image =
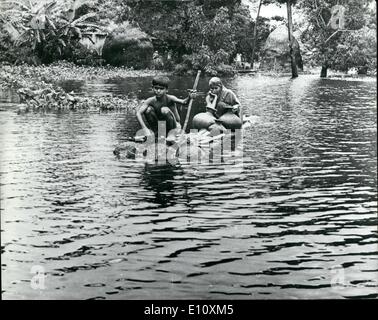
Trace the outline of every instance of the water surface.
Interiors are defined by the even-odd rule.
[[[111,151],[139,128],[133,113],[57,113],[16,115],[18,100],[14,92],[8,91],[0,93],[2,293],[4,299],[294,299],[378,297],[376,99],[376,81],[320,79],[316,76],[301,76],[297,79],[243,75],[225,82],[237,93],[247,113],[256,116],[253,126],[245,130],[242,167],[231,164],[224,165],[180,163],[173,165],[153,165],[115,157]],[[130,78],[99,82],[65,82],[64,88],[85,95],[131,95],[143,99],[150,95],[150,78]],[[169,92],[183,98],[193,82],[192,78],[174,78]],[[45,289],[33,289],[35,267],[45,270]],[[194,105],[194,113],[202,110],[204,99],[201,95]],[[201,79],[199,91],[206,91],[206,79]]]

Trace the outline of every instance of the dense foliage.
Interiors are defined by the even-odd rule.
[[[164,55],[170,55],[176,64],[176,71],[185,71],[199,68],[211,74],[217,74],[222,70],[228,72],[230,68],[225,67],[231,63],[237,52],[241,53],[248,57],[252,43],[252,21],[248,8],[242,5],[240,0],[227,1],[221,0],[201,1],[197,0],[189,1],[164,1],[130,0],[126,2],[130,8],[128,12],[130,21],[138,26],[144,31],[153,37],[155,48]]]
[[[315,64],[322,65],[322,76],[326,76],[327,67],[337,70],[346,71],[351,68],[356,68],[362,72],[369,70],[374,73],[376,69],[376,29],[375,10],[373,11],[370,6],[373,1],[365,0],[361,1],[349,0],[298,0],[298,9],[301,10],[306,17],[306,29],[302,35],[302,41],[313,48],[312,53],[312,59]],[[335,28],[332,24],[332,8],[337,5],[342,5],[345,9],[344,17],[344,22],[340,29]]]
[[[257,6],[258,0],[179,0],[172,1],[156,0],[26,0],[9,1],[3,0],[0,9],[0,61],[7,61],[13,63],[46,64],[59,60],[66,60],[81,64],[96,65],[103,62],[140,68],[153,67],[157,69],[175,70],[180,73],[201,69],[209,74],[233,73],[232,65],[236,54],[240,53],[246,62],[251,62],[254,43],[253,35],[257,17],[251,17],[250,9],[244,4],[248,2]],[[372,72],[376,71],[376,26],[375,7],[371,7],[372,0],[290,0],[295,14],[303,16],[301,40],[308,53],[306,62],[332,69],[345,71],[351,68]],[[89,49],[83,45],[83,39],[96,32],[103,32],[107,37],[107,45],[114,39],[128,39],[124,44],[129,50],[122,49],[116,58],[112,59],[112,47],[102,52],[109,57],[102,61],[101,53]],[[259,59],[265,42],[269,34],[274,28],[274,18],[269,19],[260,17],[257,24],[258,31],[255,46],[255,58]],[[332,6],[341,5],[346,8],[344,30],[335,30],[330,24]],[[263,6],[272,3],[286,7],[288,0],[263,0]],[[131,39],[135,32],[146,36]],[[158,52],[158,59],[153,58],[153,51]]]
[[[148,35],[143,32],[139,29],[130,25],[127,21],[117,26],[108,36],[105,41],[102,56],[107,63],[114,66],[124,66],[137,69],[144,69],[150,67],[153,54],[153,46],[149,39]]]
[[[80,40],[93,30],[100,30],[100,26],[94,23],[93,20],[95,13],[89,13],[79,16],[76,11],[82,3],[78,0],[70,1],[62,1],[48,0],[44,1],[30,0],[20,0],[16,1],[6,1],[2,3],[2,8],[0,17],[1,25],[1,30],[6,30],[6,32],[2,31],[2,40],[7,40],[6,36],[10,37],[14,45],[20,50],[30,54],[26,55],[34,64],[43,63],[50,63],[59,59],[72,59],[74,50],[80,47]],[[15,62],[19,59],[24,57],[20,56],[15,58]]]

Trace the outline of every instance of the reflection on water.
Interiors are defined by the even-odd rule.
[[[140,186],[145,189],[146,192],[152,192],[154,197],[151,197],[151,202],[158,204],[162,207],[160,208],[165,208],[176,204],[175,200],[175,196],[173,192],[174,185],[173,181],[179,170],[168,164],[164,165],[156,165],[146,164],[142,172],[141,177]]]
[[[242,76],[226,81],[226,85],[237,92],[248,113],[257,117],[254,125],[245,130],[242,167],[231,163],[196,165],[182,161],[174,165],[156,165],[113,157],[113,148],[138,130],[134,113],[66,114],[16,114],[18,100],[13,91],[2,92],[0,96],[0,134],[2,241],[2,282],[3,298],[54,299],[99,299],[238,298],[243,299],[377,297],[378,285],[376,110],[376,83],[367,81],[346,81],[303,76],[297,79]],[[150,78],[134,78],[123,80],[111,80],[101,83],[65,82],[65,88],[83,94],[129,94],[144,98],[149,95]],[[169,92],[183,98],[194,79],[174,78]],[[46,272],[45,289],[33,289],[32,266],[41,266]],[[202,95],[194,105],[194,112],[202,111],[204,99]],[[206,79],[201,79],[198,90],[206,92]],[[183,119],[186,110],[180,110]]]

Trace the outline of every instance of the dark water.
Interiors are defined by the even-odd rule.
[[[377,297],[378,287],[376,96],[376,81],[321,80],[316,76],[301,76],[297,79],[246,76],[227,81],[227,85],[236,91],[250,115],[256,116],[253,126],[245,130],[243,161],[240,165],[195,165],[188,163],[160,166],[116,158],[112,153],[115,146],[138,129],[133,113],[16,114],[17,98],[13,92],[2,92],[0,101],[2,272],[3,299],[27,298],[32,299],[169,299],[205,298],[210,299],[344,298]],[[149,78],[93,83],[69,82],[64,84],[66,89],[90,95],[127,94],[144,98],[149,95]],[[192,87],[193,79],[177,79],[172,82],[170,93],[185,97],[184,89]],[[45,272],[44,281],[36,282],[35,271],[39,269]],[[198,111],[204,100],[201,96],[194,107]],[[206,91],[206,81],[202,80],[199,90]]]

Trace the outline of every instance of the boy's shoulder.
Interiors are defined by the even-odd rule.
[[[173,103],[178,99],[175,96],[166,94],[163,98],[158,100],[156,96],[152,96],[146,99],[145,102],[148,105],[153,105],[157,103],[160,104],[160,103],[165,101],[165,103],[171,104],[169,103]]]
[[[145,103],[149,104],[153,102],[156,102],[156,96],[152,96],[150,97],[145,100]]]
[[[234,94],[234,92],[230,89],[225,87],[224,86],[222,91],[226,94]]]
[[[175,103],[179,100],[175,95],[171,95],[167,94],[166,96],[167,98],[167,102],[170,103],[174,104]]]
[[[174,95],[170,94],[166,94],[167,98],[170,100],[175,100],[178,98]]]
[[[234,91],[230,89],[226,88],[225,87],[224,94],[225,98],[227,96],[231,97],[235,97],[235,98],[237,97]]]

